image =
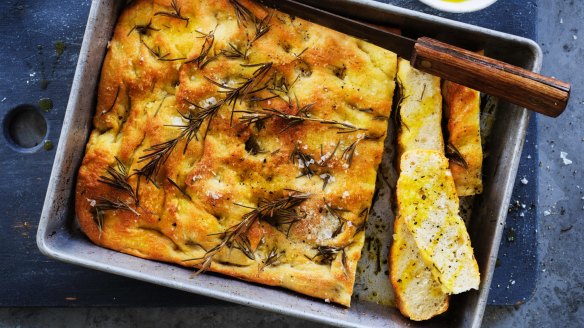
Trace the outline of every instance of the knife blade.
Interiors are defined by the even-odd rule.
[[[405,59],[409,59],[412,66],[417,69],[503,99],[515,104],[551,117],[556,117],[562,113],[567,106],[571,91],[570,84],[556,79],[538,74],[494,59],[479,55],[473,52],[426,37],[421,37],[416,40],[388,31],[377,26],[356,20],[330,12],[293,0],[256,0],[261,4],[280,11],[332,29],[366,41],[391,51]]]

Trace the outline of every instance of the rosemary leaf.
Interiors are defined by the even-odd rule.
[[[186,26],[188,26],[189,20],[190,19],[181,15],[181,9],[176,0],[172,0],[171,5],[171,7],[173,11],[169,12],[162,11],[158,12],[155,13],[154,16],[164,16],[172,18],[174,18],[182,20],[186,22]]]

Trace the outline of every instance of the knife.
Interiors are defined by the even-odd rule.
[[[396,53],[402,58],[409,59],[412,67],[453,82],[461,84],[536,112],[552,117],[556,117],[564,111],[568,103],[571,89],[570,84],[553,78],[538,74],[516,66],[486,57],[464,49],[427,37],[421,37],[415,40],[392,32],[375,25],[359,21],[342,16],[293,0],[257,0],[263,5],[355,37],[359,38]]]

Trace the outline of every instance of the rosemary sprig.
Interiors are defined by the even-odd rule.
[[[213,47],[215,39],[214,32],[215,34],[215,30],[206,33],[196,31],[203,36],[199,37],[204,39],[199,55],[195,58],[184,63],[190,63],[192,62],[196,63],[198,68],[202,69],[209,63],[219,57],[219,55],[209,56],[209,54]]]
[[[338,253],[344,251],[344,247],[324,246],[317,246],[316,248],[317,254],[311,258],[312,257],[305,256],[309,259],[319,264],[324,264],[329,265],[335,260]]]
[[[104,214],[105,211],[114,210],[126,210],[131,212],[138,216],[141,216],[136,210],[127,203],[119,199],[114,200],[106,199],[108,198],[99,197],[93,205],[93,207],[96,213],[95,218],[96,223],[100,232],[101,232],[103,228]]]
[[[315,163],[314,159],[311,155],[304,153],[296,144],[289,157],[290,161],[295,165],[298,161],[298,165],[301,169],[301,175],[297,177],[307,176],[310,178],[316,173],[310,166]]]
[[[310,117],[308,113],[314,104],[309,104],[299,109],[296,114],[288,114],[276,109],[270,108],[265,108],[258,110],[238,111],[245,114],[240,117],[240,121],[248,125],[254,124],[259,121],[264,121],[274,117],[278,117],[284,120],[286,124],[279,132],[281,133],[304,122],[315,122],[326,125],[339,130],[338,133],[347,133],[367,130],[365,129],[356,127],[349,123],[332,120]]]
[[[171,184],[172,185],[181,192],[181,194],[187,198],[192,201],[192,200],[191,196],[188,195],[185,190],[178,185],[175,181],[168,177],[167,178],[167,182],[168,180]]]
[[[396,98],[398,99],[396,102],[396,109],[394,115],[394,123],[397,128],[401,128],[403,125],[409,132],[409,127],[402,121],[401,116],[401,109],[403,101],[407,99],[410,95],[405,96],[403,84],[400,78],[398,77],[396,78],[398,89],[396,93]]]
[[[170,58],[167,57],[171,54],[169,53],[163,53],[159,45],[157,45],[155,49],[149,46],[141,39],[140,38],[140,42],[148,49],[152,56],[156,57],[158,60],[163,61],[177,61],[186,59],[186,57]]]
[[[176,125],[174,126],[182,129],[181,135],[179,135],[179,138],[186,138],[186,143],[183,152],[184,153],[189,143],[194,139],[199,140],[197,135],[203,123],[207,120],[208,122],[207,127],[203,136],[203,140],[205,140],[210,128],[212,121],[225,101],[220,101],[214,104],[211,104],[206,107],[199,106],[199,105],[186,99],[184,100],[197,110],[194,114],[190,111],[187,116],[181,113],[181,116],[187,121],[187,125]]]
[[[135,189],[128,183],[129,175],[128,171],[125,165],[120,161],[118,157],[115,157],[116,165],[114,166],[111,165],[106,168],[106,172],[108,176],[104,175],[99,177],[98,182],[100,182],[122,191],[133,199],[137,207],[139,203],[138,195]]]
[[[119,84],[116,91],[116,94],[114,100],[112,104],[107,111],[103,112],[102,113],[102,114],[108,112],[110,112],[114,107],[117,101],[119,96],[121,86],[120,88]]]
[[[310,194],[305,194],[292,190],[291,194],[283,198],[270,201],[261,199],[258,206],[242,216],[242,222],[230,227],[223,232],[213,235],[219,235],[221,240],[218,244],[206,252],[203,257],[183,260],[183,262],[196,261],[200,261],[200,265],[195,275],[205,271],[211,266],[214,256],[226,247],[239,249],[250,259],[255,259],[254,250],[251,249],[251,244],[247,235],[251,227],[260,219],[270,223],[270,220],[275,219],[292,210],[310,197]],[[247,206],[241,205],[239,206],[252,208]]]
[[[294,208],[296,207],[306,200],[311,195],[307,194],[295,194],[288,197],[272,202],[265,200],[260,200],[259,209],[263,209],[262,220],[268,223],[278,229],[283,229],[283,226],[289,226],[286,230],[286,237],[289,237],[289,233],[294,223],[298,222],[306,217],[306,213],[299,214]]]
[[[257,19],[253,13],[247,8],[241,4],[238,0],[229,0],[229,2],[232,6],[234,9],[239,26],[240,25],[244,27],[248,26],[247,25],[250,21],[255,24],[256,24]]]
[[[266,267],[272,266],[276,266],[280,264],[279,259],[284,255],[285,251],[281,251],[276,248],[278,247],[273,247],[268,254],[266,258],[263,262],[259,270],[259,271],[263,271]]]
[[[231,43],[229,43],[229,48],[221,50],[221,54],[226,57],[233,59],[238,58],[247,59],[249,54],[249,50],[251,49],[251,44],[248,42],[244,51],[242,51],[235,46]]]
[[[367,135],[367,134],[362,137],[358,137],[351,145],[344,150],[342,155],[342,159],[346,160],[346,161],[349,166],[350,167],[352,163],[357,147],[362,141],[367,140],[378,140],[384,136],[382,135],[377,136],[375,135]]]
[[[316,164],[322,167],[326,167],[328,163],[333,157],[338,149],[340,145],[340,140],[336,143],[335,147],[332,152],[325,157],[325,155],[323,150],[323,146],[321,143],[320,151],[321,155],[321,159]]]
[[[242,64],[243,67],[257,67],[250,77],[239,83],[234,87],[215,81],[210,78],[205,76],[205,79],[222,89],[218,92],[226,94],[226,98],[221,102],[232,106],[231,122],[232,122],[235,106],[238,100],[241,102],[250,96],[267,88],[267,86],[259,87],[261,81],[265,78],[272,67],[272,62],[267,63],[251,64]]]
[[[298,75],[294,81],[290,84],[287,83],[286,77],[278,73],[274,73],[272,77],[269,84],[268,90],[269,92],[285,101],[290,106],[292,106],[292,98],[290,94],[293,86],[299,79],[300,75]],[[275,97],[271,97],[264,99],[260,99],[265,100],[270,99]]]
[[[273,11],[270,11],[270,13],[260,20],[256,18],[255,27],[255,35],[251,42],[252,44],[264,35],[270,30],[270,27],[269,23],[271,20],[273,16]]]
[[[162,11],[158,12],[155,13],[154,16],[164,16],[172,18],[174,18],[182,20],[186,22],[186,26],[188,26],[189,20],[189,18],[181,15],[181,9],[176,0],[172,0],[171,5],[171,7],[173,11],[169,12]]]
[[[175,138],[168,141],[154,145],[149,148],[145,150],[146,154],[139,157],[138,163],[147,162],[141,169],[137,170],[137,173],[146,178],[146,180],[152,182],[156,185],[154,177],[157,176],[161,167],[166,161],[169,157],[171,153],[178,143],[181,138]]]
[[[234,244],[236,244],[231,247],[237,249],[238,249],[247,257],[251,260],[255,260],[255,256],[254,251],[252,248],[251,243],[248,236],[247,235],[243,235],[234,240]]]
[[[465,169],[468,169],[468,164],[461,153],[459,151],[452,143],[448,142],[446,146],[445,154],[447,158],[457,165],[461,166]]]
[[[147,31],[160,31],[160,29],[152,27],[152,19],[147,23],[149,24],[138,24],[133,27],[128,33],[127,35],[129,36],[133,31],[137,31],[140,36],[145,35],[149,32]]]

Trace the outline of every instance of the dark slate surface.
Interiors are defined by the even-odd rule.
[[[90,1],[25,0],[0,1],[0,34],[4,37],[0,46],[0,128],[0,164],[3,169],[0,173],[0,271],[0,306],[150,306],[177,305],[202,306],[221,302],[207,298],[53,261],[40,254],[35,245],[35,235],[54,155],[49,143],[57,144],[89,9]],[[524,185],[518,180],[513,200],[518,200],[528,208],[511,209],[501,248],[500,259],[491,291],[491,304],[512,304],[527,298],[533,291],[537,255],[535,251],[535,210],[530,206],[536,203],[536,174],[534,170],[536,137],[535,130],[531,128],[518,179],[526,177],[528,184]],[[446,17],[533,38],[534,32],[536,7],[533,0],[501,0],[485,11],[472,14],[439,14]],[[14,117],[12,109],[24,104],[40,107],[38,102],[43,98],[52,99],[53,109],[39,112],[47,121],[47,135],[34,150],[20,149],[7,139],[10,116]],[[413,0],[385,0],[385,2],[430,13],[437,12]],[[39,130],[39,126],[30,124],[31,119],[27,118],[19,123],[24,128]],[[30,139],[31,134],[25,134],[23,139]]]

